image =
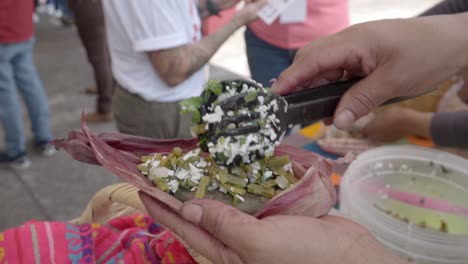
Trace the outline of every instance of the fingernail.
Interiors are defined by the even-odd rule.
[[[339,129],[345,129],[350,127],[355,123],[356,119],[354,115],[350,110],[346,109],[345,108],[334,120],[335,126]]]
[[[202,207],[201,207],[198,205],[191,203],[186,203],[188,204],[184,204],[184,205],[181,212],[182,217],[187,220],[193,223],[198,224],[200,223],[203,213]]]

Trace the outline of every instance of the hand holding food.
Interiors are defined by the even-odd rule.
[[[185,219],[177,218],[176,213],[170,212],[145,193],[140,196],[150,215],[177,234],[191,247],[199,253],[217,264],[230,263],[260,264],[281,263],[342,263],[345,259],[347,264],[368,263],[398,264],[404,262],[384,249],[370,234],[367,230],[352,222],[343,218],[331,216],[326,216],[318,219],[300,216],[272,216],[259,220],[251,216],[244,214],[233,208],[212,200],[196,200],[185,204],[178,213]]]

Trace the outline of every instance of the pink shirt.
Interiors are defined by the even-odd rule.
[[[349,25],[349,17],[348,0],[308,0],[306,21],[302,23],[280,24],[279,19],[270,25],[266,25],[263,21],[258,20],[250,24],[249,27],[259,38],[275,46],[285,49],[297,49],[320,37],[340,31]]]

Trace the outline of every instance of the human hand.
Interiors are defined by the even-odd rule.
[[[212,200],[197,200],[185,203],[180,212],[183,219],[144,193],[140,193],[141,199],[150,215],[166,227],[180,236],[186,243],[200,254],[217,264],[233,263],[258,264],[285,263],[342,263],[345,259],[347,264],[358,263],[404,263],[404,262],[383,249],[381,245],[362,227],[343,218],[331,216],[326,216],[319,219],[299,216],[272,216],[259,220],[234,208]]]
[[[349,128],[356,120],[365,115],[384,102],[391,98],[403,96],[414,96],[428,91],[460,70],[468,61],[466,50],[468,41],[466,34],[460,34],[468,20],[468,14],[453,15],[406,19],[382,20],[355,25],[339,33],[316,40],[299,50],[292,66],[284,71],[273,86],[273,91],[281,94],[285,94],[333,81],[349,78],[353,76],[366,76],[363,80],[350,89],[341,100],[335,111],[334,120],[335,125],[341,129]]]
[[[373,120],[362,129],[363,134],[372,140],[379,142],[392,142],[403,138],[409,135],[413,135],[425,137],[430,137],[430,125],[432,118],[432,113],[421,112],[406,108],[400,107],[390,107],[377,112]]]
[[[257,14],[260,9],[267,3],[267,0],[245,0],[245,5],[235,14],[234,18],[239,20],[242,25],[247,24],[257,19],[258,18]]]
[[[374,141],[381,142],[392,142],[398,140],[407,136],[411,134],[411,130],[410,127],[414,124],[410,124],[411,120],[410,116],[405,108],[399,107],[391,107],[375,113],[374,119],[363,128],[361,132],[370,139]]]

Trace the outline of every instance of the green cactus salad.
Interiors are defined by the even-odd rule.
[[[203,198],[213,192],[229,198],[234,205],[245,202],[245,197],[261,197],[269,200],[294,184],[298,181],[293,173],[291,162],[289,156],[273,156],[275,145],[274,140],[281,136],[276,134],[274,127],[276,121],[274,115],[268,115],[275,106],[275,102],[264,104],[260,103],[266,101],[262,96],[257,96],[260,91],[267,92],[266,88],[255,86],[250,86],[244,82],[228,81],[224,82],[210,81],[201,96],[186,100],[181,103],[183,111],[193,114],[193,125],[192,132],[199,140],[197,149],[185,153],[179,148],[174,148],[171,154],[167,155],[158,154],[151,156],[143,156],[138,169],[161,190],[170,193],[181,200],[186,200],[190,198]],[[220,136],[215,136],[216,142],[210,142],[211,133],[219,133],[217,126],[221,121],[223,115],[233,116],[251,111],[246,107],[240,108],[240,112],[230,112],[224,113],[217,104],[221,101],[239,93],[245,93],[249,100],[259,100],[260,104],[252,111],[258,112],[264,121],[261,125],[262,129],[257,133],[230,137]]]

